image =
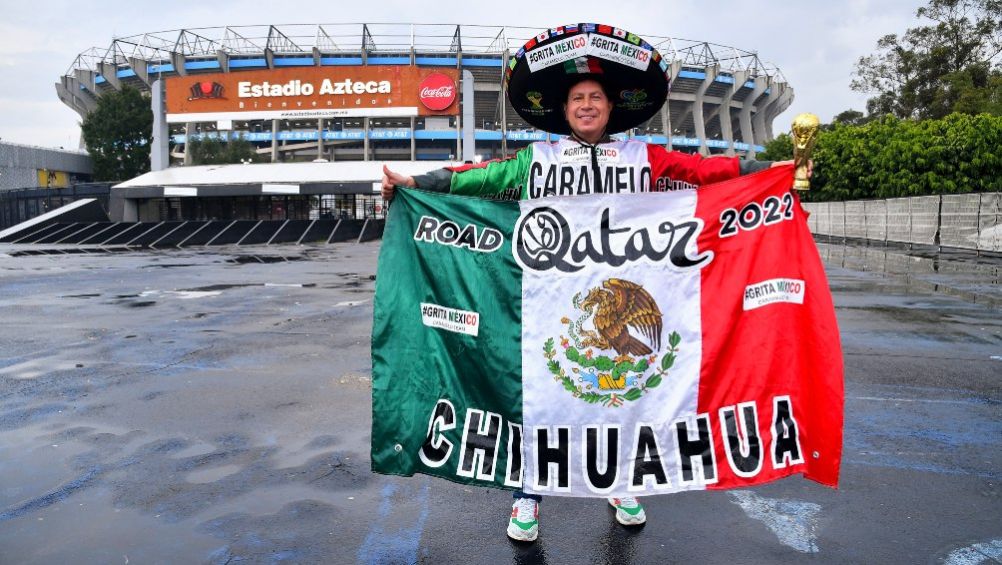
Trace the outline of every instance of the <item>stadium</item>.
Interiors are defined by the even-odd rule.
[[[116,221],[365,219],[382,217],[381,200],[372,188],[385,161],[396,161],[394,168],[411,175],[454,162],[475,162],[504,157],[533,142],[558,138],[524,123],[507,100],[503,78],[509,62],[529,40],[564,30],[515,27],[431,24],[357,24],[353,23],[214,27],[156,32],[114,39],[109,46],[81,52],[55,86],[61,101],[84,117],[95,108],[101,95],[129,86],[151,93],[154,116],[152,172],[114,187],[108,210]],[[772,121],[792,103],[793,91],[778,68],[763,62],[755,52],[693,40],[648,35],[630,38],[659,50],[671,80],[669,101],[647,122],[621,135],[683,151],[753,157],[772,136]],[[249,140],[266,166],[193,167],[189,139]]]
[[[183,160],[186,135],[244,136],[274,161],[333,160],[464,160],[463,136],[472,132],[476,155],[483,159],[496,158],[547,136],[523,123],[504,97],[502,76],[507,59],[541,30],[535,28],[424,24],[307,24],[199,28],[156,32],[114,39],[108,47],[90,49],[80,54],[56,85],[60,100],[84,117],[102,94],[126,85],[149,91],[159,78],[186,91],[196,84],[209,84],[209,97],[214,77],[252,73],[257,84],[285,85],[298,80],[295,70],[320,69],[320,75],[343,76],[362,69],[376,73],[414,67],[426,73],[449,69],[459,85],[458,103],[446,111],[394,116],[380,100],[368,113],[358,111],[349,116],[314,116],[309,109],[288,112],[280,119],[225,119],[221,130],[219,120],[174,116],[169,120],[172,161]],[[777,67],[764,63],[755,52],[699,41],[643,35],[670,63],[672,83],[669,101],[659,115],[628,135],[677,149],[704,153],[753,154],[772,138],[772,121],[792,103],[793,91]]]

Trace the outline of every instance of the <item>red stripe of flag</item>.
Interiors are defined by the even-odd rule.
[[[705,222],[697,243],[699,251],[714,249],[714,260],[701,270],[702,359],[697,412],[709,413],[719,480],[707,488],[720,489],[763,483],[796,473],[823,484],[837,487],[842,449],[843,399],[843,361],[833,304],[824,269],[798,199],[790,194],[793,166],[775,168],[712,185],[705,185],[697,191],[696,215]],[[761,470],[752,477],[740,477],[728,462],[728,439],[722,428],[719,409],[754,400],[758,421],[757,432],[761,454]],[[780,301],[745,311],[745,294],[749,287],[754,299],[761,283],[775,279],[803,281],[803,304]],[[800,452],[798,462],[773,462],[774,433],[788,433],[787,422],[795,423]],[[749,228],[736,221],[737,233],[721,238],[722,216],[727,209],[744,211],[753,207],[761,211],[760,220]],[[793,419],[776,421],[777,406],[787,396]],[[778,212],[781,219],[790,213],[793,218],[773,220],[766,226],[764,216]],[[772,210],[768,201],[779,205]]]

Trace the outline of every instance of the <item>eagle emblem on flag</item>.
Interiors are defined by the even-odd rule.
[[[587,346],[593,346],[603,349],[614,349],[618,355],[647,355],[661,348],[662,314],[652,296],[641,286],[632,282],[614,278],[610,278],[603,282],[602,287],[591,288],[580,305],[581,309],[594,315],[595,332],[589,332],[583,342]],[[654,350],[629,333],[631,327],[643,334],[653,346]]]
[[[572,298],[572,305],[579,313],[576,319],[561,318],[568,335],[559,335],[559,343],[571,371],[566,370],[557,357],[556,340],[550,337],[544,345],[544,355],[554,379],[575,397],[592,404],[599,403],[608,407],[618,407],[639,399],[662,382],[675,362],[682,337],[674,330],[668,337],[668,350],[662,353],[663,316],[654,298],[638,283],[610,277],[597,287],[589,289],[583,298],[580,292]]]

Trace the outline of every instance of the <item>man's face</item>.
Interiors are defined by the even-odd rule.
[[[600,84],[593,80],[585,80],[576,84],[569,90],[564,109],[566,119],[572,131],[581,139],[590,143],[595,143],[601,138],[605,131],[608,123],[612,107],[612,103],[606,96]]]

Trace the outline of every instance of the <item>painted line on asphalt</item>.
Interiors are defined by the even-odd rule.
[[[419,546],[423,528],[429,512],[429,486],[426,481],[419,489],[416,496],[412,493],[403,493],[394,500],[399,487],[392,483],[384,484],[381,493],[381,500],[376,519],[357,553],[357,562],[365,564],[400,563],[417,563]],[[411,520],[401,520],[401,506],[418,505],[418,516],[413,519],[413,527],[393,527],[389,524],[409,523]],[[397,514],[394,521],[392,514]]]
[[[975,544],[963,548],[952,551],[946,558],[944,563],[947,565],[977,565],[991,561],[1002,562],[1002,538]]]
[[[815,503],[784,499],[770,499],[748,491],[736,491],[729,493],[734,502],[751,518],[761,521],[776,535],[780,543],[802,553],[810,553],[815,554],[821,552],[816,539],[817,517],[821,510],[821,506]]]

